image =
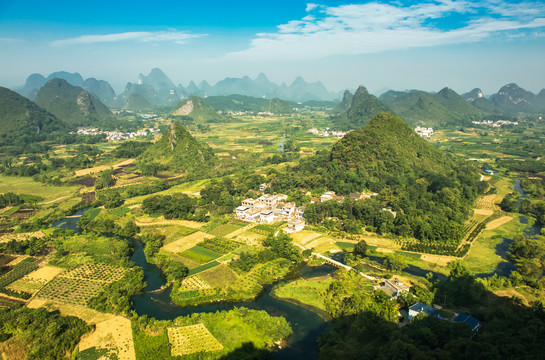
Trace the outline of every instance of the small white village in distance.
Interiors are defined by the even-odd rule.
[[[97,135],[106,134],[106,140],[115,142],[123,140],[134,139],[132,138],[147,136],[149,135],[154,136],[159,134],[161,130],[152,128],[146,129],[136,132],[130,132],[108,131],[104,131],[97,128],[81,128],[77,130],[77,134],[82,135]],[[75,132],[71,132],[72,134]]]

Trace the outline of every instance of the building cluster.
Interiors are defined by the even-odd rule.
[[[273,195],[265,194],[256,199],[249,198],[242,201],[242,205],[236,208],[236,217],[239,219],[253,222],[261,224],[267,224],[276,221],[288,221],[288,226],[283,230],[289,233],[302,230],[305,226],[305,222],[303,217],[304,213],[304,207],[296,207],[295,202],[286,202],[288,195],[281,194]]]
[[[107,131],[103,131],[96,128],[81,128],[83,129],[78,129],[77,134],[84,135],[94,135],[107,134],[106,139],[110,141],[117,141],[131,139],[138,137],[152,135],[156,135],[160,133],[159,129],[151,128],[136,132],[129,132]]]
[[[427,128],[418,126],[414,129],[417,134],[422,137],[431,137],[434,133],[434,132],[433,128]]]
[[[313,198],[311,199],[311,203],[321,202],[325,202],[330,200],[334,200],[338,202],[342,202],[344,201],[346,197],[337,195],[334,191],[327,191],[318,198]],[[376,196],[379,194],[370,192],[368,193],[351,193],[350,196],[353,200],[357,201],[358,200],[363,200],[371,198],[372,196]]]
[[[518,123],[516,120],[515,122],[507,120],[500,120],[496,121],[488,120],[485,120],[481,121],[472,121],[473,124],[478,125],[483,125],[491,127],[500,127],[504,125],[518,125]]]
[[[428,316],[437,318],[443,320],[449,320],[445,318],[441,317],[440,312],[432,306],[418,302],[409,307],[408,315],[408,319],[411,320],[422,313],[426,314]],[[464,323],[470,326],[471,329],[474,333],[480,329],[481,325],[480,321],[474,317],[468,314],[464,313],[455,313],[453,317],[450,319],[453,322],[460,323]]]
[[[338,138],[342,138],[349,132],[345,131],[341,131],[331,130],[327,127],[326,130],[319,130],[314,128],[312,129],[308,129],[307,131],[313,134],[318,136],[327,137],[331,135],[336,137]]]

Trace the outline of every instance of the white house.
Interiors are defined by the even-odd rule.
[[[270,223],[274,221],[274,215],[272,210],[262,210],[260,214],[260,222],[263,223]]]
[[[283,228],[284,232],[289,233],[297,232],[303,230],[305,226],[305,221],[303,220],[291,220],[293,221],[289,221],[287,227]]]
[[[244,206],[242,205],[236,208],[236,217],[240,219],[245,219],[246,217],[246,213],[251,209],[247,206]]]

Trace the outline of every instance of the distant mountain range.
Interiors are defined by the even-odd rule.
[[[205,98],[211,96],[225,96],[235,94],[266,99],[278,98],[295,102],[302,102],[314,100],[329,101],[338,98],[338,94],[329,92],[321,82],[309,83],[299,76],[289,85],[284,83],[280,85],[273,83],[261,72],[254,80],[246,76],[239,78],[226,78],[213,85],[203,81],[197,85],[192,80],[186,88],[180,84],[176,86],[162,70],[155,68],[147,75],[140,74],[136,83],[129,82],[122,93],[116,95],[110,84],[106,81],[93,78],[83,79],[79,73],[70,73],[63,71],[53,73],[46,77],[40,74],[32,74],[27,79],[25,85],[14,89],[17,92],[31,100],[35,99],[40,88],[53,78],[63,79],[71,85],[81,87],[110,107],[131,110],[136,108],[148,108],[147,102],[152,106],[174,106],[181,100],[194,96]],[[132,94],[137,94],[146,100],[147,104],[139,99],[130,99]]]

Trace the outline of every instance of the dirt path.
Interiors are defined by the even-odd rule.
[[[50,204],[63,199],[68,198],[68,196],[62,196],[64,197],[60,197],[56,199],[45,202],[38,203],[38,205],[43,205]]]

